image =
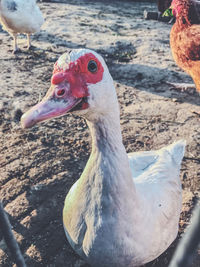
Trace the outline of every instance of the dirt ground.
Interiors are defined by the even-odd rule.
[[[19,36],[19,45],[23,52],[16,55],[12,54],[11,37],[5,32],[0,29],[0,147],[1,151],[0,172],[0,197],[9,216],[16,237],[27,262],[27,266],[49,266],[84,267],[88,266],[72,250],[65,237],[62,224],[62,208],[65,197],[71,186],[79,177],[83,170],[91,150],[89,131],[84,120],[70,115],[49,121],[28,130],[21,129],[19,121],[21,114],[34,104],[44,95],[50,84],[50,79],[54,63],[61,54],[74,48],[85,47],[96,50],[105,58],[115,83],[121,110],[121,122],[124,144],[128,152],[135,151],[156,149],[183,138],[187,140],[187,147],[181,170],[181,176],[183,187],[183,210],[181,215],[179,237],[188,225],[193,207],[200,195],[200,116],[196,113],[200,112],[200,97],[195,91],[185,92],[171,88],[166,82],[192,82],[189,76],[180,70],[173,61],[169,45],[169,36],[171,25],[161,22],[143,20],[143,10],[156,11],[156,6],[153,2],[99,1],[92,1],[70,0],[65,3],[39,3],[46,21],[40,32],[32,37],[35,48],[27,53],[25,46],[26,42],[25,36]],[[157,259],[145,266],[163,267],[168,265],[178,241],[177,239],[166,252]],[[4,240],[0,237],[0,266],[14,266],[9,253],[6,248]],[[193,267],[200,267],[200,250],[193,263]]]

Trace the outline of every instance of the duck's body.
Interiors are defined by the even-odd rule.
[[[4,29],[10,33],[13,36],[14,40],[14,52],[18,49],[16,40],[18,32],[19,33],[23,33],[27,34],[28,38],[28,48],[31,46],[30,41],[30,35],[40,30],[41,25],[44,23],[44,20],[41,12],[39,8],[36,4],[36,0],[0,0],[0,21],[2,24]]]
[[[92,266],[112,266],[121,267],[128,266],[132,267],[141,265],[154,259],[167,249],[177,235],[179,218],[181,209],[181,184],[179,176],[180,166],[184,151],[185,142],[180,141],[158,151],[127,154],[123,145],[120,127],[119,110],[116,94],[112,78],[109,73],[105,63],[99,55],[89,50],[83,49],[77,52],[73,51],[70,55],[64,55],[60,58],[55,66],[51,87],[43,101],[22,116],[22,127],[30,127],[38,122],[52,117],[59,116],[71,110],[85,117],[89,126],[92,137],[92,151],[90,157],[81,177],[71,188],[66,198],[63,213],[63,219],[66,235],[73,249],[87,261]]]
[[[148,262],[158,257],[161,253],[165,251],[177,236],[178,228],[178,223],[181,210],[181,185],[179,175],[180,163],[183,156],[184,146],[184,142],[180,142],[155,152],[140,152],[127,154],[121,142],[117,142],[115,123],[111,120],[109,124],[108,132],[105,132],[105,139],[101,137],[101,142],[95,141],[98,145],[92,151],[90,158],[82,175],[78,181],[72,187],[66,198],[63,213],[63,218],[66,235],[71,245],[75,251],[93,266],[139,266]],[[95,130],[92,133],[93,140],[97,139],[99,135]],[[108,141],[107,135],[111,137]],[[113,130],[113,137],[111,134]]]

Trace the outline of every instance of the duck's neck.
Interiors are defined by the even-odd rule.
[[[90,184],[94,183],[102,188],[102,192],[108,192],[112,190],[117,187],[120,187],[120,190],[124,191],[130,189],[130,191],[135,190],[133,182],[130,168],[127,154],[125,150],[124,146],[122,142],[122,137],[120,127],[120,121],[118,111],[115,111],[106,116],[103,116],[94,122],[89,121],[87,122],[91,132],[92,138],[92,151],[86,167],[83,174],[85,180],[86,178]]]
[[[122,156],[126,155],[124,147],[122,143],[122,138],[120,126],[120,122],[118,116],[114,116],[117,115],[113,113],[108,116],[100,118],[97,121],[93,122],[87,121],[91,133],[92,139],[92,154],[94,153],[103,152],[103,153],[112,152],[114,156],[117,153],[121,153]]]

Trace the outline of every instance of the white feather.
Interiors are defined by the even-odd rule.
[[[44,20],[41,12],[39,8],[36,4],[36,0],[1,0],[0,3],[0,16],[4,29],[11,33],[27,33],[29,34],[34,33],[40,30],[40,28],[44,22]]]

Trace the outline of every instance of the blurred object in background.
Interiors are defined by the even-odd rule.
[[[151,12],[146,10],[144,12],[144,19],[150,20],[149,19],[155,20],[172,23],[173,22],[175,22],[175,17],[173,17],[172,12],[170,12],[169,8],[170,8],[172,0],[157,0],[157,3],[158,11]],[[192,0],[192,4],[190,8],[190,12],[191,16],[192,24],[200,24],[200,0]]]
[[[170,7],[172,0],[157,0],[157,3],[158,11],[151,12],[146,10],[144,12],[144,19],[150,20],[149,19],[162,21],[165,22],[172,22],[173,15],[169,11],[168,16],[165,11]],[[162,15],[165,13],[165,16]]]
[[[189,4],[189,11],[188,18],[192,25],[193,24],[200,24],[200,1],[196,0],[192,0],[188,2]],[[163,17],[167,16],[168,17],[171,12],[171,16],[173,16],[171,6],[172,5],[168,6],[166,10],[163,13],[162,11],[162,15]],[[175,16],[174,19],[175,21]]]
[[[158,11],[162,14],[166,11],[165,10],[169,8],[171,4],[172,0],[157,0]]]
[[[186,232],[181,240],[175,253],[170,263],[169,267],[188,267],[192,265],[194,255],[196,251],[200,244],[200,203],[198,203],[195,208],[192,215],[191,224],[186,230]]]
[[[200,24],[200,1],[198,0],[192,0],[192,2],[191,0],[192,4],[190,8],[190,17],[189,19],[191,20],[192,24]]]
[[[9,220],[7,215],[5,212],[2,204],[0,200],[0,227],[2,234],[7,246],[11,253],[11,255],[17,266],[18,267],[26,267],[26,265],[23,257],[20,250],[17,242],[12,231],[12,227]]]
[[[27,1],[23,0],[0,0],[0,22],[3,26],[3,30],[7,31],[13,38],[13,53],[19,52],[21,50],[18,48],[17,41],[17,35],[21,33],[26,34],[27,36],[27,48],[28,50],[32,48],[31,41],[31,34],[32,34],[39,31],[41,26],[44,22],[44,19],[42,13],[37,5],[35,0],[31,0]]]

